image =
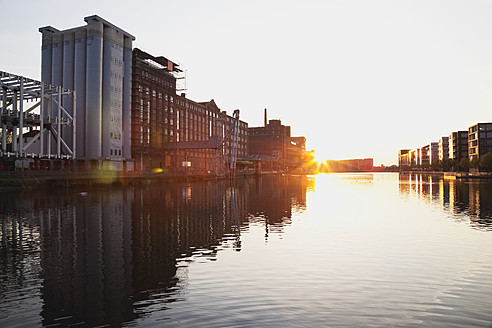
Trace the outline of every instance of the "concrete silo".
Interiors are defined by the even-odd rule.
[[[77,119],[76,134],[78,164],[88,168],[123,169],[125,163],[131,163],[130,127],[132,42],[135,38],[130,34],[98,16],[94,15],[83,18],[88,25],[60,31],[50,26],[38,29],[42,34],[42,78],[43,82],[59,85],[75,90],[77,99],[75,110],[68,103],[63,106],[70,115],[76,114]],[[64,134],[73,133],[67,129]]]

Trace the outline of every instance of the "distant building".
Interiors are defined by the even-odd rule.
[[[449,158],[449,138],[447,137],[442,137],[439,139],[438,148],[438,159],[441,161],[450,159]]]
[[[411,164],[411,150],[409,149],[403,149],[398,151],[398,166],[401,168],[405,168],[410,166]]]
[[[331,160],[326,163],[328,163],[329,171],[336,172],[365,172],[370,171],[374,169],[373,162],[373,158],[366,158],[364,159],[359,159],[337,160]]]
[[[303,135],[299,137],[291,137],[291,143],[289,147],[288,157],[289,161],[288,165],[290,165],[294,167],[298,167],[302,165],[304,161],[305,157],[306,149],[306,139]]]
[[[291,126],[282,125],[281,120],[270,120],[267,122],[265,109],[265,125],[261,127],[250,127],[248,130],[248,137],[249,155],[253,158],[258,158],[262,161],[271,165],[271,168],[280,170],[287,169],[293,169],[302,165],[302,160],[304,156],[306,142],[305,137],[291,137]]]
[[[430,163],[430,144],[428,145],[426,145],[418,149],[418,165],[429,165]]]
[[[439,159],[439,143],[437,142],[431,142],[429,146],[429,160],[430,164],[433,164],[438,163]]]
[[[449,144],[449,159],[455,160],[458,162],[463,158],[468,157],[468,131],[457,131],[451,133],[448,138]]]
[[[492,123],[478,123],[469,127],[468,132],[468,147],[469,159],[472,160],[492,151]]]
[[[416,152],[415,161],[417,165],[429,165],[435,163],[437,163],[439,159],[439,143],[435,142],[433,142],[429,144],[417,149]]]
[[[420,159],[419,157],[420,151],[419,149],[415,149],[410,152],[410,165],[418,165],[420,163]]]
[[[42,33],[41,70],[41,81],[75,90],[77,99],[75,110],[69,102],[63,102],[63,106],[70,115],[76,115],[76,146],[76,152],[81,166],[119,170],[132,168],[124,168],[125,164],[131,165],[131,147],[130,134],[132,42],[135,37],[97,15],[83,18],[88,25],[61,31],[49,26],[38,29]],[[63,131],[64,138],[69,141],[74,131],[68,128]]]

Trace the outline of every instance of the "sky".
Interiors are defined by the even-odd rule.
[[[40,80],[41,40],[40,27],[49,25],[61,30],[85,25],[84,16],[98,15],[136,37],[133,45],[155,56],[164,56],[178,63],[186,71],[187,97],[196,101],[215,100],[219,107],[231,114],[234,109],[240,109],[240,118],[251,126],[263,126],[263,110],[267,107],[269,119],[280,119],[284,125],[291,126],[292,136],[306,136],[308,149],[314,149],[318,159],[374,158],[374,165],[396,165],[398,149],[421,147],[454,131],[463,130],[478,122],[492,122],[492,1],[418,0],[314,0],[292,1],[254,0],[106,1],[22,1],[0,0],[0,70]]]

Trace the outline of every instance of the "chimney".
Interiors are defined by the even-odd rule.
[[[264,126],[266,127],[268,122],[267,119],[267,108],[265,108],[264,111]]]

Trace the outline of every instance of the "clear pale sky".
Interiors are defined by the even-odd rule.
[[[134,46],[157,56],[163,55],[179,63],[187,72],[188,98],[197,101],[206,101],[213,98],[220,107],[230,113],[238,107],[241,111],[241,119],[253,126],[263,125],[263,109],[267,107],[269,119],[281,119],[283,123],[292,127],[292,135],[306,135],[308,149],[315,149],[318,159],[374,158],[374,164],[396,165],[398,149],[420,147],[458,130],[465,130],[475,122],[492,122],[492,1],[414,0],[409,1],[383,0],[269,1],[207,0],[155,1],[22,1],[0,0],[0,43],[0,70],[39,79],[41,35],[37,28],[50,25],[60,30],[85,25],[84,17],[96,14],[135,36]]]

